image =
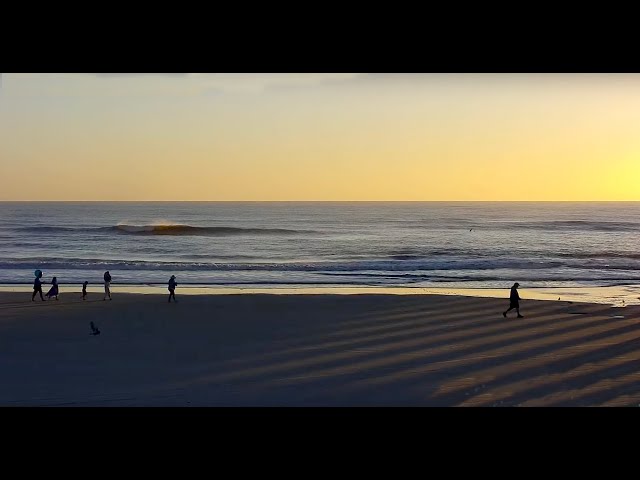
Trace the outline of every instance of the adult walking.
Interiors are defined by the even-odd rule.
[[[35,274],[35,277],[32,297],[32,301],[35,301],[35,297],[38,292],[40,295],[41,300],[44,301],[44,299],[42,289],[42,283],[41,279],[43,274],[40,270],[36,270],[34,274]]]
[[[103,300],[103,301],[107,299],[107,295],[110,300],[112,300],[110,292],[110,285],[112,278],[108,270],[104,274],[104,282],[105,294]]]
[[[174,301],[176,303],[178,302],[177,301],[175,297],[175,289],[177,285],[177,283],[175,279],[175,275],[172,275],[169,280],[168,285],[168,289],[170,293],[169,296],[168,300],[169,304],[171,301],[172,296]]]
[[[503,311],[503,316],[506,318],[509,311],[515,308],[517,313],[517,318],[524,318],[519,311],[519,302],[520,298],[517,290],[520,284],[516,282],[511,288],[510,295],[510,305],[508,309],[504,313]]]

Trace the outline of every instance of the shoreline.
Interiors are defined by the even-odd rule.
[[[353,286],[323,287],[319,286],[279,287],[256,287],[252,286],[228,287],[205,285],[178,285],[176,292],[177,296],[208,295],[246,295],[253,294],[276,295],[430,295],[456,296],[482,298],[508,299],[509,289],[481,288],[413,287],[385,287]],[[523,301],[532,300],[557,301],[575,303],[603,304],[618,307],[640,305],[640,285],[625,285],[621,286],[585,287],[539,287],[518,289]],[[167,286],[163,284],[111,284],[112,295],[125,294],[135,294],[168,296]],[[0,284],[0,293],[28,293],[33,291],[31,284]],[[80,296],[81,286],[60,284],[60,298]],[[104,291],[102,285],[89,285],[87,291],[90,296],[102,295]],[[46,294],[46,284],[43,289]]]

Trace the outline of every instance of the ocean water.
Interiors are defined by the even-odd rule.
[[[104,270],[110,270],[114,284],[164,284],[173,273],[181,285],[272,287],[347,286],[481,288],[507,288],[516,280],[525,288],[548,287],[587,287],[640,284],[640,203],[561,203],[433,202],[273,203],[227,202],[117,203],[0,202],[0,284],[32,284],[35,269],[42,269],[46,281],[57,275],[60,284],[101,283]]]

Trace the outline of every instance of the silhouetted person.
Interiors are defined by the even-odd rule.
[[[82,290],[82,299],[85,300],[86,300],[87,294],[87,289],[88,281],[86,281],[83,283]]]
[[[110,284],[112,279],[110,274],[107,270],[104,275],[104,281],[105,295],[103,299],[104,300],[106,300],[107,296],[108,296],[110,300],[112,300],[110,292]]]
[[[175,297],[175,289],[177,285],[177,283],[174,275],[172,275],[168,283],[168,289],[170,293],[169,296],[168,300],[169,304],[171,301],[172,296],[173,298],[175,303],[177,303],[177,301]]]
[[[42,289],[42,283],[41,279],[43,273],[39,272],[34,281],[34,289],[32,297],[32,301],[34,301],[36,294],[39,293],[40,295],[41,300],[44,301]]]
[[[503,316],[506,318],[509,311],[515,308],[517,313],[517,318],[524,318],[519,311],[519,302],[520,298],[517,290],[520,284],[516,282],[511,288],[510,297],[510,305],[508,309],[504,313],[503,311]]]
[[[57,277],[53,277],[52,282],[51,281],[52,286],[46,295],[49,300],[50,298],[55,296],[56,300],[58,300],[58,295],[59,291],[58,286]]]
[[[90,327],[92,332],[90,335],[100,335],[100,331],[94,324],[92,320],[90,323]]]

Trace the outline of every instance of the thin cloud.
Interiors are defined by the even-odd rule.
[[[217,90],[225,92],[242,93],[258,93],[269,89],[293,87],[311,87],[331,83],[349,81],[357,79],[361,74],[355,73],[239,73],[192,73],[188,77],[199,83],[202,88],[209,90]]]
[[[294,88],[310,88],[328,84],[349,83],[361,77],[359,73],[98,73],[76,74],[14,74],[15,79],[13,91],[18,95],[37,96],[66,96],[73,97],[82,96],[105,97],[118,96],[183,96],[228,94],[258,94],[268,90]]]
[[[164,75],[173,77],[175,76],[180,77],[180,76],[184,77],[189,75],[189,73],[130,73],[118,73],[112,72],[110,73],[94,73],[93,75],[100,77],[120,77],[143,76],[153,76]]]
[[[314,86],[329,83],[355,79],[361,74],[355,73],[193,73],[188,76],[208,87],[233,92],[257,92],[276,87],[283,87]]]

